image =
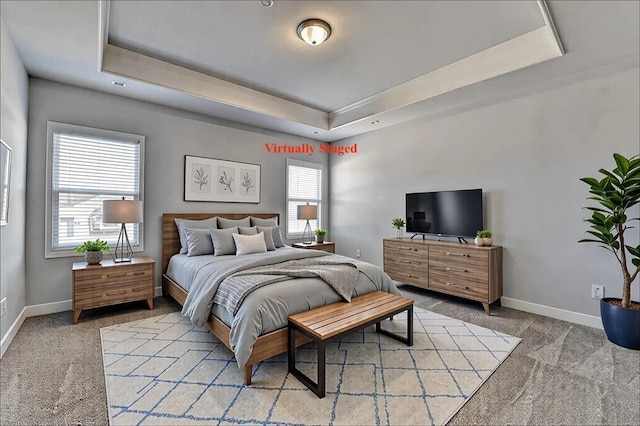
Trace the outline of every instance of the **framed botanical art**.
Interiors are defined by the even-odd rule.
[[[0,140],[0,227],[8,224],[10,186],[11,170],[11,149],[4,141]]]
[[[261,166],[253,164],[186,155],[185,162],[184,201],[191,201],[255,203],[260,203],[260,186]]]

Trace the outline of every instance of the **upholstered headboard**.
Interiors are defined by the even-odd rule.
[[[278,213],[163,213],[162,239],[163,243],[162,258],[162,273],[164,274],[168,266],[169,260],[174,254],[179,253],[181,246],[177,227],[174,219],[178,218],[196,220],[206,219],[214,216],[231,219],[241,219],[250,216],[266,219],[276,217],[278,220],[278,224],[280,224]]]

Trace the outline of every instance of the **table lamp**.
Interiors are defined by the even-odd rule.
[[[317,205],[309,205],[308,203],[305,205],[301,205],[297,206],[297,220],[306,220],[306,225],[302,237],[302,244],[311,244],[313,237],[309,220],[317,220]]]
[[[121,223],[121,227],[114,253],[112,254],[114,262],[118,263],[123,262],[130,262],[132,257],[133,252],[127,235],[126,226],[127,223],[143,223],[143,205],[142,201],[136,200],[125,200],[123,196],[122,200],[107,200],[103,201],[103,223]]]

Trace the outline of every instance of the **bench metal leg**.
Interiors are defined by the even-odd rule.
[[[295,329],[290,324],[287,331],[288,335],[288,371],[302,383],[306,386],[320,398],[325,398],[326,368],[326,346],[329,341],[318,341],[313,339],[317,345],[317,382],[315,382],[302,372],[295,367]]]
[[[407,346],[413,346],[413,304],[407,310],[407,336],[406,338],[400,335],[381,328],[381,322],[377,322],[375,328],[377,333],[385,335],[401,342],[407,344]]]

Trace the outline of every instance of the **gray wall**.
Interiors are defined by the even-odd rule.
[[[17,53],[3,21],[0,16],[1,63],[1,104],[0,127],[1,137],[12,149],[12,162],[10,196],[8,225],[0,227],[0,299],[7,297],[7,314],[0,319],[0,336],[4,338],[9,328],[18,317],[25,306],[25,221],[26,199],[27,149],[28,78],[25,69]]]
[[[161,106],[38,79],[31,79],[30,89],[29,132],[27,236],[27,305],[70,300],[71,296],[71,264],[82,258],[45,259],[45,213],[43,208],[45,199],[46,124],[48,120],[145,135],[145,254],[156,259],[157,285],[160,285],[161,239],[161,215],[165,212],[277,212],[284,219],[286,201],[285,186],[285,154],[267,153],[264,144],[269,142],[295,144],[311,141],[300,138],[239,125]],[[261,204],[183,202],[184,158],[186,154],[261,164]],[[328,155],[315,153],[313,157],[304,155],[288,157],[328,164]]]
[[[586,314],[599,316],[598,302],[590,298],[591,284],[605,284],[607,296],[620,296],[622,284],[620,268],[611,254],[594,245],[576,244],[588,227],[581,220],[589,215],[583,208],[588,189],[578,178],[594,175],[600,167],[614,167],[612,152],[620,152],[630,156],[640,152],[639,116],[640,109],[639,71],[637,67],[575,83],[432,121],[422,119],[341,141],[343,145],[358,143],[358,155],[330,158],[330,214],[332,221],[330,231],[339,253],[355,256],[355,249],[361,249],[363,260],[382,265],[382,239],[395,235],[390,223],[393,217],[404,217],[404,193],[413,192],[481,187],[485,192],[485,227],[493,231],[495,243],[504,246],[504,295],[515,299]],[[638,232],[629,232],[630,242],[637,244]],[[636,281],[634,293],[638,301],[638,286]]]

